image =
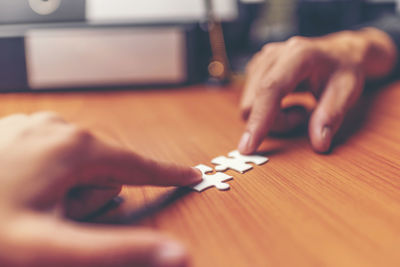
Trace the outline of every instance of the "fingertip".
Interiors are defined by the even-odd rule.
[[[202,181],[202,172],[198,169],[194,167],[191,167],[190,170],[190,174],[188,176],[188,185],[195,184],[196,184]]]
[[[181,169],[176,172],[168,174],[168,180],[167,185],[188,186],[200,183],[202,180],[202,175],[201,171],[193,167],[177,167]]]
[[[252,135],[250,132],[246,131],[242,136],[240,140],[238,145],[238,149],[240,153],[245,155],[253,153],[255,149],[254,147]]]
[[[170,240],[162,242],[156,249],[150,266],[159,267],[184,267],[188,266],[189,262],[189,257],[186,248],[182,245],[175,241]]]
[[[275,89],[279,87],[271,87],[266,85],[263,89],[261,93],[259,91],[257,98],[252,106],[246,128],[246,132],[242,136],[238,146],[238,150],[243,154],[250,154],[254,153],[267,135],[274,121],[279,110],[280,105],[280,101],[282,97],[282,93],[277,89]],[[274,82],[269,82],[273,85],[277,84]]]
[[[333,136],[332,128],[329,126],[323,126],[318,129],[312,130],[314,131],[311,135],[311,143],[314,150],[318,153],[327,153],[330,149]]]
[[[134,184],[137,185],[148,184],[146,185],[167,186],[187,186],[199,183],[202,179],[202,175],[200,171],[196,169],[191,167],[174,164],[163,162],[151,160],[148,159],[146,163],[138,164],[144,167],[142,171],[139,173],[140,181],[136,180]]]

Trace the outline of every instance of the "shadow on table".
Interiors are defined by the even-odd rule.
[[[127,211],[122,208],[124,200],[122,197],[116,197],[100,209],[80,220],[81,222],[105,224],[130,225],[139,223],[161,212],[190,194],[191,193],[196,193],[191,187],[179,187],[160,194],[157,198],[134,209]],[[266,156],[275,155],[281,153],[285,150],[282,146],[274,146],[269,149],[260,151],[258,154]]]
[[[342,125],[333,142],[333,149],[344,144],[353,136],[365,126],[371,111],[371,107],[377,96],[380,93],[387,88],[388,84],[376,85],[368,86],[360,99],[354,107],[347,113]],[[169,191],[162,194],[154,200],[129,212],[124,212],[111,222],[109,223],[118,224],[136,224],[166,209],[177,201],[182,199],[194,190],[187,187],[181,187]],[[110,211],[117,210],[124,201],[122,197],[118,197],[96,212],[83,219],[82,222],[97,222],[104,223],[99,219]],[[260,150],[258,154],[266,156],[284,153],[288,148],[279,141],[277,146],[269,146],[268,150]],[[279,139],[284,138],[300,138],[307,134],[307,127],[303,125],[303,126],[288,134],[279,136]]]
[[[343,145],[361,130],[363,129],[368,122],[371,113],[371,109],[379,94],[380,94],[389,87],[394,81],[383,81],[369,84],[365,87],[364,92],[355,105],[347,112],[340,128],[336,134],[332,143],[331,149],[326,153],[330,153],[337,148]],[[302,139],[308,135],[308,121],[289,132],[285,133],[271,133],[270,136],[276,139]]]
[[[127,211],[123,209],[124,198],[119,196],[115,198],[98,210],[82,219],[81,222],[105,224],[130,225],[135,224],[139,224],[143,221],[161,212],[190,194],[191,193],[197,194],[191,187],[179,187],[163,193],[153,200],[142,205]],[[283,142],[276,142],[267,149],[261,150],[256,154],[267,156],[275,155],[284,153],[289,147]]]
[[[187,187],[181,187],[174,189],[164,193],[159,196],[154,200],[133,211],[129,212],[125,217],[122,222],[124,224],[134,224],[139,222],[146,218],[150,217],[160,212],[173,204],[177,201],[180,200],[189,194],[194,192],[191,188]]]
[[[391,82],[379,82],[370,84],[365,87],[364,92],[353,108],[347,113],[342,124],[333,141],[332,145],[332,149],[336,148],[343,145],[361,130],[363,129],[370,119],[370,115],[372,111],[372,107],[375,101],[377,101],[378,95],[388,88],[393,81]],[[374,110],[374,112],[379,112],[379,110]]]
[[[152,201],[136,208],[136,209],[126,212],[118,212],[117,218],[113,218],[110,222],[108,219],[106,223],[119,224],[137,224],[145,219],[150,217],[158,213],[167,208],[173,204],[177,201],[183,198],[193,191],[190,187],[180,187],[169,191],[162,194]],[[118,209],[125,200],[121,197],[116,197],[111,201],[99,210],[83,219],[82,222],[92,222],[105,223],[100,218],[104,215],[111,211]]]

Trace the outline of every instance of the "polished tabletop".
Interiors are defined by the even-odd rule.
[[[231,171],[225,172],[235,177],[229,183],[231,187],[227,192],[212,188],[200,193],[184,188],[126,187],[122,192],[120,202],[114,202],[88,219],[97,222],[149,227],[162,231],[182,241],[191,253],[193,266],[400,266],[400,123],[400,83],[394,83],[376,90],[368,91],[351,113],[330,154],[322,155],[312,152],[306,133],[282,137],[268,137],[260,148],[260,152],[270,158],[269,162],[242,174]],[[155,159],[193,166],[200,164],[212,166],[211,159],[234,150],[246,124],[240,118],[238,107],[241,86],[220,87],[194,86],[181,88],[107,91],[29,93],[9,93],[0,95],[0,115],[4,116],[12,113],[29,113],[41,110],[56,111],[69,121],[91,130],[105,140],[118,144]]]

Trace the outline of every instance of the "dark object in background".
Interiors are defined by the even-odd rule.
[[[19,88],[25,88],[27,81],[26,69],[25,54],[20,52],[24,50],[24,43],[23,39],[16,37],[12,37],[5,39],[0,38],[0,91],[4,89]]]
[[[297,8],[298,22],[298,30],[297,34],[304,36],[318,36],[341,30],[350,29],[357,25],[375,20],[387,15],[392,15],[395,13],[396,5],[396,1],[375,1],[353,0],[299,0]]]
[[[238,17],[235,21],[227,22],[223,23],[223,26],[225,38],[227,40],[226,45],[229,54],[248,49],[250,42],[249,37],[251,28],[257,17],[264,15],[261,14],[263,3],[251,3],[251,2],[244,4],[238,1]]]
[[[152,23],[123,21],[116,23],[99,22],[93,23],[88,19],[86,0],[15,0],[11,2],[7,0],[0,0],[0,90],[6,91],[15,90],[45,90],[81,88],[109,88],[178,85],[205,81],[207,77],[207,66],[211,57],[210,42],[208,32],[202,28],[198,21],[180,21]],[[225,39],[228,43],[228,55],[232,56],[248,45],[248,34],[251,23],[255,18],[256,4],[242,4],[237,0],[240,6],[238,19],[224,24]],[[142,36],[154,33],[154,39],[148,38],[148,45],[142,44],[139,50],[135,49],[135,44],[142,43],[138,37],[132,39],[128,36]],[[161,36],[175,30],[175,41],[166,46],[166,39],[160,40]],[[165,56],[176,55],[167,59],[156,51],[163,51]],[[131,57],[136,53],[137,57]],[[166,76],[172,72],[172,76]]]
[[[212,0],[205,0],[206,5],[207,29],[209,33],[209,37],[211,53],[212,57],[207,67],[208,71],[209,79],[209,83],[224,84],[230,81],[231,72],[230,67],[229,61],[227,55],[226,47],[221,22],[216,18]]]
[[[222,30],[224,41],[223,45],[229,60],[228,61],[229,65],[228,68],[232,68],[235,71],[241,71],[243,66],[243,56],[246,60],[248,58],[249,48],[251,43],[250,38],[250,34],[251,28],[254,22],[260,14],[261,7],[265,4],[255,2],[243,3],[239,0],[237,0],[238,16],[234,21],[222,22]],[[201,53],[205,55],[199,58],[212,58],[213,56],[210,50],[210,44],[212,45],[213,40],[210,40],[211,34],[203,34],[198,40],[202,40],[203,46]],[[224,83],[218,82],[216,84],[215,79],[209,79],[208,83],[218,85]],[[207,32],[207,25],[200,27]],[[203,66],[204,62],[202,62]]]
[[[0,1],[0,24],[10,24],[52,22],[85,21],[85,10],[86,0],[66,0],[68,1],[54,0],[7,0],[5,1]]]
[[[199,28],[196,24],[133,24],[93,25],[83,22],[57,23],[36,24],[0,25],[0,91],[43,90],[56,90],[92,88],[96,89],[105,88],[137,87],[177,85],[197,82],[204,78],[203,73],[204,65],[199,60],[198,46]]]
[[[251,28],[258,17],[264,15],[261,14],[262,8],[266,3],[259,3],[255,2],[243,3],[238,0],[237,2],[238,8],[238,16],[236,20],[222,23],[226,47],[231,69],[235,72],[242,72],[244,67],[251,56],[258,50],[253,43],[250,37]]]

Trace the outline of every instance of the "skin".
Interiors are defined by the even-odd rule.
[[[187,252],[183,246],[166,236],[148,229],[129,227],[96,226],[78,223],[73,220],[82,218],[96,210],[120,193],[122,185],[135,185],[184,186],[201,182],[201,174],[194,169],[152,161],[125,149],[106,144],[88,132],[66,122],[54,113],[43,112],[31,115],[17,114],[0,120],[0,201],[0,267],[86,266],[114,266],[188,266]],[[319,102],[309,120],[309,134],[313,148],[319,152],[326,152],[346,113],[360,96],[366,79],[383,77],[389,73],[395,64],[397,52],[391,38],[377,29],[366,29],[356,32],[342,32],[319,38],[292,38],[286,42],[266,45],[250,62],[247,69],[247,79],[241,105],[243,116],[248,121],[246,130],[239,145],[240,153],[253,154],[269,131],[287,131],[304,122],[308,115],[303,109],[296,107],[280,110],[281,99],[289,93],[305,87],[315,95]]]
[[[317,152],[323,153],[329,151],[333,139],[349,109],[356,103],[362,93],[364,84],[367,79],[374,79],[383,77],[389,74],[394,67],[397,57],[397,51],[392,39],[385,33],[375,28],[367,28],[357,31],[344,31],[317,38],[294,37],[285,42],[268,44],[252,58],[247,67],[246,78],[243,95],[241,101],[241,109],[243,117],[247,122],[246,128],[237,148],[243,154],[250,154],[255,152],[269,132],[288,132],[303,123],[309,118],[309,136],[312,147]],[[281,101],[287,94],[303,90],[308,90],[317,98],[317,106],[310,115],[302,107],[292,107],[281,109]]]
[[[56,266],[60,267],[97,266],[188,266],[187,252],[183,246],[163,234],[145,228],[88,225],[74,221],[91,213],[119,194],[122,185],[133,185],[184,186],[201,182],[201,173],[195,169],[167,164],[147,159],[130,151],[104,143],[88,132],[66,122],[56,114],[45,112],[30,115],[18,114],[0,119],[0,184],[0,267],[37,267]]]

